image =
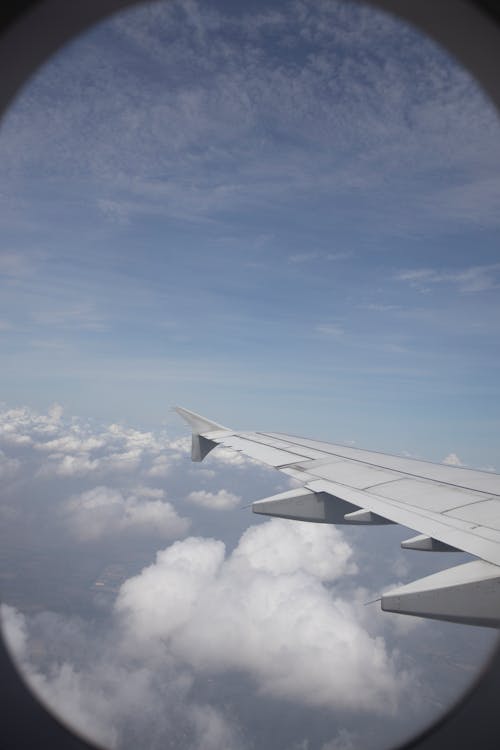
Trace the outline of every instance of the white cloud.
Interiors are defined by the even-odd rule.
[[[178,452],[180,455],[184,455],[190,453],[191,447],[191,437],[184,437],[178,438],[169,442],[169,448],[174,451]]]
[[[329,337],[336,338],[340,338],[344,333],[344,329],[337,323],[326,323],[324,324],[320,324],[316,326],[316,331],[321,334]]]
[[[1,611],[3,632],[8,646],[10,650],[18,659],[23,660],[26,654],[27,630],[25,620],[22,614],[12,607],[2,604],[0,607]]]
[[[125,532],[148,533],[166,539],[171,539],[182,535],[188,530],[189,520],[178,515],[172,504],[164,500],[164,490],[142,487],[125,496],[119,490],[104,486],[100,486],[72,497],[64,503],[61,511],[70,530],[82,541],[93,541],[105,537],[121,535]]]
[[[317,260],[336,261],[346,259],[351,257],[351,253],[346,252],[326,253],[322,253],[315,251],[307,252],[293,254],[288,257],[289,262],[295,264],[309,263],[311,261]]]
[[[191,719],[194,725],[196,738],[191,750],[241,750],[244,745],[239,734],[223,715],[213,707],[209,705],[195,705],[191,707]]]
[[[412,628],[397,627],[404,618],[376,615],[362,603],[373,596],[348,579],[357,569],[351,547],[336,527],[272,519],[246,529],[231,553],[220,540],[198,537],[178,541],[157,553],[156,562],[124,582],[113,607],[94,633],[92,623],[47,613],[25,617],[11,608],[4,615],[23,673],[48,705],[85,735],[111,747],[129,747],[131,735],[152,742],[168,735],[193,750],[223,747],[242,750],[246,742],[237,723],[242,714],[228,714],[217,691],[237,675],[248,687],[252,700],[287,702],[290,710],[330,709],[359,715],[368,721],[371,714],[397,717],[398,708],[406,699],[415,707],[407,662],[384,638],[400,641]],[[118,427],[93,427],[81,420],[63,421],[60,409],[47,416],[19,410],[0,422],[15,425],[14,435],[33,436],[33,444],[22,445],[18,453],[29,456],[34,472],[44,461],[63,466],[65,460],[96,461],[100,465],[82,479],[52,473],[46,484],[51,490],[74,485],[77,489],[71,497],[58,495],[56,520],[71,532],[75,553],[88,554],[88,543],[99,543],[114,550],[120,538],[128,551],[127,541],[169,540],[187,533],[188,520],[180,517],[162,488],[136,485],[150,476],[148,472],[185,456],[186,441],[169,441],[166,436]],[[110,457],[122,454],[140,458],[139,479],[126,472],[117,473],[87,490]],[[229,500],[224,490],[202,495],[205,501]],[[214,470],[186,463],[198,477]],[[201,683],[210,701],[194,700]],[[225,471],[241,472],[241,464],[224,466]],[[187,488],[178,495],[189,496]]]
[[[12,278],[17,278],[33,273],[35,269],[33,265],[31,265],[25,253],[1,250],[0,253],[0,273],[5,276]]]
[[[203,468],[197,466],[190,469],[190,474],[194,475],[199,478],[211,479],[215,477],[217,473],[213,469]]]
[[[347,259],[352,257],[352,253],[350,252],[338,252],[334,253],[330,253],[326,254],[325,259],[329,261],[335,261]]]
[[[210,463],[212,462],[243,468],[251,464],[259,466],[259,468],[263,468],[262,464],[254,459],[239,452],[223,446],[217,446],[210,454],[208,459]]]
[[[322,581],[333,581],[343,575],[356,573],[357,568],[352,559],[352,550],[335,527],[326,527],[300,522],[292,523],[278,519],[274,519],[263,524],[249,527],[242,536],[236,549],[233,553],[234,560],[244,559],[256,571],[262,571],[273,575],[292,574],[302,571]]]
[[[397,305],[378,303],[371,303],[364,305],[360,305],[360,308],[372,311],[379,312],[388,312],[401,309]]]
[[[49,410],[47,415],[38,414],[25,407],[12,409],[8,409],[0,413],[0,442],[13,445],[32,444],[34,440],[55,435],[59,432],[60,428],[61,407],[55,403]]]
[[[162,478],[167,476],[170,472],[172,467],[172,457],[165,454],[154,457],[151,466],[146,472],[148,476],[153,477],[158,477]]]
[[[91,689],[83,684],[82,676],[69,662],[55,663],[51,665],[50,675],[45,675],[30,662],[27,620],[25,616],[12,607],[2,603],[0,607],[3,634],[8,649],[20,667],[24,676],[41,701],[60,716],[73,728],[107,747],[112,748],[116,747],[116,732],[110,727],[106,715],[106,706],[103,700],[101,685],[95,682]]]
[[[101,463],[96,459],[90,459],[86,453],[79,453],[72,455],[65,455],[61,453],[54,453],[48,455],[46,460],[41,465],[36,474],[40,478],[53,476],[66,477],[79,477],[88,475],[97,470]]]
[[[438,270],[429,268],[409,269],[398,272],[395,277],[397,280],[410,282],[412,286],[426,290],[428,284],[447,284],[452,285],[461,293],[475,293],[500,288],[500,263],[495,263],[468,267],[458,270]]]
[[[463,462],[461,460],[457,455],[457,454],[453,452],[449,454],[444,458],[442,463],[445,464],[453,466],[464,466]]]
[[[46,309],[42,311],[37,311],[33,314],[33,318],[36,324],[54,329],[79,329],[89,331],[102,331],[106,329],[103,316],[96,310],[94,304],[87,302],[82,303],[65,307]]]
[[[142,747],[163,746],[167,737],[177,746],[191,750],[245,750],[245,744],[227,713],[207,704],[194,700],[190,694],[194,676],[185,669],[178,666],[166,653],[156,652],[151,663],[144,652],[132,653],[119,628],[97,636],[81,620],[48,613],[27,617],[9,606],[1,604],[3,632],[9,649],[28,683],[42,702],[74,730],[100,745],[111,749],[136,746],[138,737]],[[39,664],[35,655],[46,649]],[[35,645],[35,650],[31,650],[31,640]]]
[[[318,259],[321,255],[317,252],[306,252],[302,253],[294,254],[288,257],[289,262],[296,264],[309,263],[307,262],[312,261]]]
[[[325,190],[332,194],[372,189],[393,172],[422,171],[452,164],[460,174],[473,172],[477,162],[488,168],[488,155],[498,136],[495,116],[468,75],[452,64],[434,45],[399,22],[370,8],[302,2],[291,4],[286,14],[269,9],[258,18],[249,13],[226,13],[199,3],[163,5],[157,10],[134,10],[109,22],[122,53],[145,62],[136,69],[119,67],[119,87],[112,45],[106,55],[99,54],[99,83],[88,100],[87,78],[55,60],[44,71],[43,97],[34,83],[24,92],[23,103],[13,107],[5,123],[3,162],[7,173],[28,171],[34,152],[49,164],[68,165],[82,177],[89,176],[102,187],[96,200],[105,216],[125,222],[131,213],[155,211],[198,219],[219,208],[262,201],[299,189]],[[76,70],[86,71],[96,55],[101,37],[88,35],[77,44],[82,63]],[[374,44],[395,54],[367,65],[366,60]],[[292,136],[284,158],[272,135],[276,130]],[[93,128],[92,149],[81,133],[87,117]],[[108,122],[113,121],[125,139],[118,145]],[[73,96],[49,97],[53,90],[74,92]],[[303,55],[304,39],[316,49]],[[471,134],[482,132],[481,149]],[[347,156],[348,166],[339,163],[339,153]],[[486,190],[477,179],[479,197]],[[150,71],[150,80],[144,81],[143,69]],[[279,66],[274,56],[284,51]],[[72,88],[60,85],[71,78]],[[299,76],[293,59],[300,60]],[[407,58],[419,62],[409,67]],[[219,165],[231,165],[225,173]]]
[[[115,424],[106,427],[89,424],[77,418],[64,421],[62,407],[54,403],[45,416],[27,408],[5,410],[0,413],[0,444],[7,450],[25,446],[33,449],[32,459],[36,477],[42,478],[63,477],[69,478],[102,477],[107,475],[118,476],[129,476],[138,472],[150,478],[166,477],[171,465],[186,453],[188,442],[184,438],[172,440],[164,433],[155,434]]]
[[[12,477],[16,475],[20,468],[21,464],[19,460],[17,459],[7,457],[1,449],[0,452],[0,479],[7,479]]]
[[[189,538],[158,553],[156,562],[122,585],[116,604],[116,609],[130,636],[151,649],[157,641],[167,644],[171,653],[198,671],[209,673],[242,670],[252,677],[261,693],[313,706],[336,707],[386,714],[392,714],[408,689],[408,674],[399,670],[381,638],[371,636],[360,626],[355,604],[333,595],[325,583],[353,570],[349,549],[336,528],[273,520],[246,531],[234,552],[226,558],[223,542],[200,538]]]
[[[66,454],[88,452],[101,448],[105,445],[105,440],[101,437],[94,436],[82,437],[76,433],[70,433],[54,439],[38,443],[34,446],[36,450],[40,451],[55,452],[59,454]]]
[[[344,729],[340,729],[336,737],[331,740],[322,746],[321,750],[355,750],[358,746],[358,741],[359,739],[356,733]]]
[[[488,227],[498,227],[500,220],[500,213],[498,209],[500,202],[500,180],[497,175],[491,176],[471,175],[465,182],[436,191],[432,196],[432,205],[436,215],[445,216],[453,221],[484,225]]]
[[[237,507],[241,501],[241,497],[223,489],[222,489],[214,493],[203,490],[193,491],[189,493],[186,499],[190,502],[196,505],[214,510],[231,510]]]

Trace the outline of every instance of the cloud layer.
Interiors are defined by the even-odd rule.
[[[213,540],[190,538],[158,553],[156,563],[122,585],[115,608],[122,615],[131,635],[151,647],[155,640],[167,643],[172,652],[196,670],[219,673],[229,670],[243,670],[255,680],[259,692],[313,706],[379,712],[390,715],[397,709],[409,685],[408,674],[397,669],[397,662],[388,653],[382,639],[369,636],[358,620],[357,606],[337,597],[325,584],[353,571],[351,551],[336,529],[273,519],[244,533],[233,553],[225,558],[223,543]]]
[[[394,742],[432,715],[432,697],[466,684],[460,675],[444,686],[436,662],[422,669],[422,650],[446,653],[450,646],[444,631],[415,620],[408,622],[363,605],[383,587],[419,576],[393,539],[387,549],[374,547],[369,529],[356,549],[354,535],[331,526],[274,519],[248,526],[250,515],[233,511],[243,501],[282,490],[282,476],[228,451],[216,449],[202,467],[188,463],[189,440],[112,424],[107,426],[65,417],[57,404],[44,415],[23,407],[0,412],[1,462],[7,468],[2,478],[2,547],[4,555],[2,618],[9,645],[26,677],[41,699],[73,727],[106,746],[128,750],[140,745],[160,750],[167,739],[184,750],[248,750],[256,744],[281,750],[302,746],[325,750],[351,742],[357,747],[372,747],[375,734],[382,744]],[[277,721],[282,728],[279,743],[276,736]],[[268,717],[256,724],[255,715]],[[76,461],[79,470],[67,469]]]
[[[335,528],[274,520],[247,529],[232,554],[227,554],[223,542],[212,539],[189,537],[158,552],[154,563],[123,583],[117,596],[113,618],[99,635],[78,619],[46,613],[28,617],[6,605],[2,606],[3,625],[8,643],[37,695],[86,735],[111,747],[130,747],[125,731],[135,724],[135,731],[144,732],[143,742],[149,743],[159,729],[174,737],[186,725],[189,741],[181,747],[245,748],[236,723],[226,718],[216,705],[198,703],[191,692],[196,680],[220,679],[226,674],[244,674],[264,698],[279,698],[297,706],[391,716],[413,691],[408,670],[402,669],[397,652],[390,653],[382,636],[368,633],[360,615],[360,601],[349,601],[335,593],[335,580],[355,572],[352,551]],[[163,705],[162,727],[147,725],[147,717],[158,710]],[[138,706],[149,708],[143,715],[127,715]],[[156,697],[152,694],[160,683],[162,687]]]

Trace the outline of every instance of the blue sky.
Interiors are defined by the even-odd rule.
[[[291,750],[347,750],[392,744],[435,717],[462,692],[494,642],[491,631],[386,615],[363,604],[387,588],[465,560],[466,555],[429,556],[400,551],[398,542],[412,534],[399,527],[356,530],[253,518],[243,505],[289,487],[284,477],[218,448],[202,466],[190,466],[185,429],[168,408],[178,403],[234,428],[280,431],[499,471],[500,147],[498,116],[470,76],[433,43],[383,13],[349,2],[224,3],[181,0],[138,7],[101,24],[62,50],[31,78],[6,116],[0,133],[2,241],[0,247],[0,497],[3,621],[12,649],[31,684],[73,724],[111,748],[162,747],[168,735],[188,750],[250,750],[256,746]],[[283,646],[284,619],[294,638]],[[271,618],[266,607],[281,602]]]
[[[299,3],[239,7],[198,3],[148,5],[105,22],[54,57],[26,86],[3,123],[2,154],[2,397],[7,404],[29,403],[43,409],[56,399],[74,413],[122,419],[149,426],[169,418],[168,405],[179,402],[237,427],[279,429],[428,455],[439,460],[452,449],[477,466],[498,464],[498,339],[500,262],[498,258],[499,143],[497,114],[470,77],[431,42],[385,15],[352,4]]]

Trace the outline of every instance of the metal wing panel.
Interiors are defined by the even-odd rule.
[[[307,447],[304,451],[298,446],[292,446],[293,451],[274,447],[269,441],[265,442],[262,440],[254,441],[252,433],[226,433],[222,434],[208,433],[204,436],[216,443],[243,453],[270,466],[277,468],[291,464],[301,463],[308,458],[308,452]]]
[[[320,451],[328,456],[345,458],[406,474],[412,476],[419,477],[491,494],[500,495],[500,475],[490,472],[476,470],[442,464],[357,448],[307,439],[275,433],[264,433],[271,438],[280,438],[289,443],[292,450],[302,446]]]
[[[309,474],[319,478],[331,479],[341,484],[345,484],[348,486],[362,489],[399,479],[402,475],[386,469],[359,463],[351,460],[335,460],[327,463],[321,462],[320,466],[315,466],[311,469],[306,466],[305,471]]]
[[[482,493],[448,484],[444,484],[429,480],[405,477],[397,481],[372,488],[373,494],[388,499],[396,500],[402,503],[415,506],[414,507],[441,513],[472,504],[485,500],[485,495]]]
[[[253,510],[264,514],[327,523],[353,523],[376,524],[392,521],[420,532],[420,536],[406,541],[409,548],[427,550],[450,548],[470,553],[481,560],[453,568],[383,595],[382,606],[384,610],[500,628],[500,475],[440,464],[274,433],[235,432],[180,407],[179,412],[192,426],[192,459],[201,461],[214,446],[221,444],[277,468],[304,486],[254,503]]]
[[[436,512],[376,496],[371,492],[347,487],[331,481],[312,478],[304,485],[315,492],[324,492],[371,511],[392,521],[425,534],[494,564],[500,565],[500,533],[490,529],[486,530],[476,524]]]
[[[498,475],[385,454],[272,433],[231,432],[226,429],[204,433],[207,438],[277,468],[308,487],[327,492],[379,515],[500,565],[500,554],[494,547],[500,544],[500,496],[494,495],[492,489],[500,489],[500,479]],[[310,444],[322,447],[321,451],[310,448]],[[341,451],[349,454],[349,458],[333,451]],[[363,492],[354,499],[352,491]],[[462,536],[466,532],[469,542]],[[316,458],[309,455],[312,450]]]
[[[458,508],[448,511],[445,515],[477,524],[482,527],[486,527],[500,532],[500,500],[496,498],[491,498],[477,503]]]
[[[243,437],[254,442],[272,446],[282,450],[289,451],[295,454],[299,453],[306,458],[310,460],[329,460],[330,456],[323,452],[309,448],[305,446],[291,443],[283,440],[271,439],[265,434],[250,432],[246,432],[244,433],[238,433]]]

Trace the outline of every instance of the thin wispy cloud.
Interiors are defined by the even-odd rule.
[[[131,67],[120,71],[120,88],[110,56],[102,57],[99,81],[88,92],[78,67],[72,78],[72,90],[81,88],[82,96],[72,103],[60,81],[64,73],[60,65],[45,73],[49,88],[57,83],[64,119],[52,108],[41,108],[35,96],[7,122],[7,138],[24,165],[29,155],[20,147],[28,130],[27,116],[36,118],[45,158],[73,164],[81,173],[99,180],[100,185],[123,189],[123,196],[99,197],[100,207],[111,220],[126,221],[131,206],[149,213],[157,203],[167,215],[200,217],[250,201],[260,201],[306,189],[337,194],[355,187],[381,185],[377,175],[419,163],[420,170],[437,159],[446,164],[459,153],[464,160],[471,161],[473,150],[459,128],[466,126],[477,96],[466,74],[445,65],[433,45],[406,33],[405,41],[421,59],[419,86],[410,86],[405,69],[394,65],[366,65],[362,52],[368,48],[371,10],[354,7],[347,12],[318,3],[304,15],[298,3],[285,13],[271,11],[261,23],[250,13],[239,16],[195,3],[178,3],[171,9],[164,5],[146,14],[134,11],[110,23],[121,49],[153,59],[157,70],[144,86]],[[278,51],[282,37],[301,64],[299,77],[294,60],[277,68],[269,51],[269,39],[276,41]],[[389,48],[401,33],[400,23],[381,15],[375,33]],[[283,123],[295,143],[283,160],[282,149],[276,150],[272,132]],[[92,150],[85,141],[71,142],[81,130],[77,122],[93,122]],[[483,143],[494,137],[494,119],[484,111],[481,129]],[[325,158],[324,145],[349,155],[349,165]],[[450,152],[448,127],[451,122],[463,148]],[[345,26],[360,49],[358,54],[345,48]],[[89,59],[95,50],[91,39],[82,42],[82,58]],[[107,122],[112,121],[122,134],[119,145],[113,139]],[[318,50],[305,57],[304,44],[314,38]],[[449,92],[445,102],[437,98],[444,81]],[[185,73],[180,80],[172,76],[181,66]],[[153,135],[151,141],[138,137],[146,131]],[[351,59],[348,68],[341,65],[345,54]],[[148,189],[156,180],[157,197]],[[383,172],[375,166],[384,163]]]
[[[79,329],[93,331],[102,331],[106,329],[107,325],[102,315],[96,310],[92,304],[82,304],[67,308],[59,309],[47,309],[34,313],[34,319],[35,323],[41,326],[50,328],[54,330],[61,329]]]
[[[4,276],[8,279],[13,279],[34,273],[36,265],[25,253],[8,251],[0,251],[0,276]]]
[[[325,255],[325,259],[329,261],[336,261],[348,259],[353,257],[354,254],[351,252],[346,252],[348,251],[344,252],[328,253]]]
[[[365,305],[361,305],[360,308],[370,311],[383,313],[386,312],[391,312],[396,311],[401,309],[401,306],[397,305],[388,304],[380,303],[370,303]]]
[[[290,255],[288,258],[289,262],[293,264],[298,264],[307,263],[315,261],[337,261],[347,259],[353,256],[351,253],[344,252],[332,253],[307,252]]]
[[[459,270],[442,270],[426,268],[404,270],[396,274],[396,280],[409,282],[413,287],[426,289],[429,285],[438,284],[449,285],[455,288],[459,293],[477,293],[500,288],[500,262],[491,264],[472,266]]]
[[[344,335],[345,331],[341,325],[337,323],[322,323],[324,324],[319,324],[315,327],[316,332],[326,337],[340,338]]]
[[[296,264],[307,263],[315,260],[321,257],[319,253],[315,252],[304,252],[306,253],[301,253],[290,255],[288,259],[290,263]]]

